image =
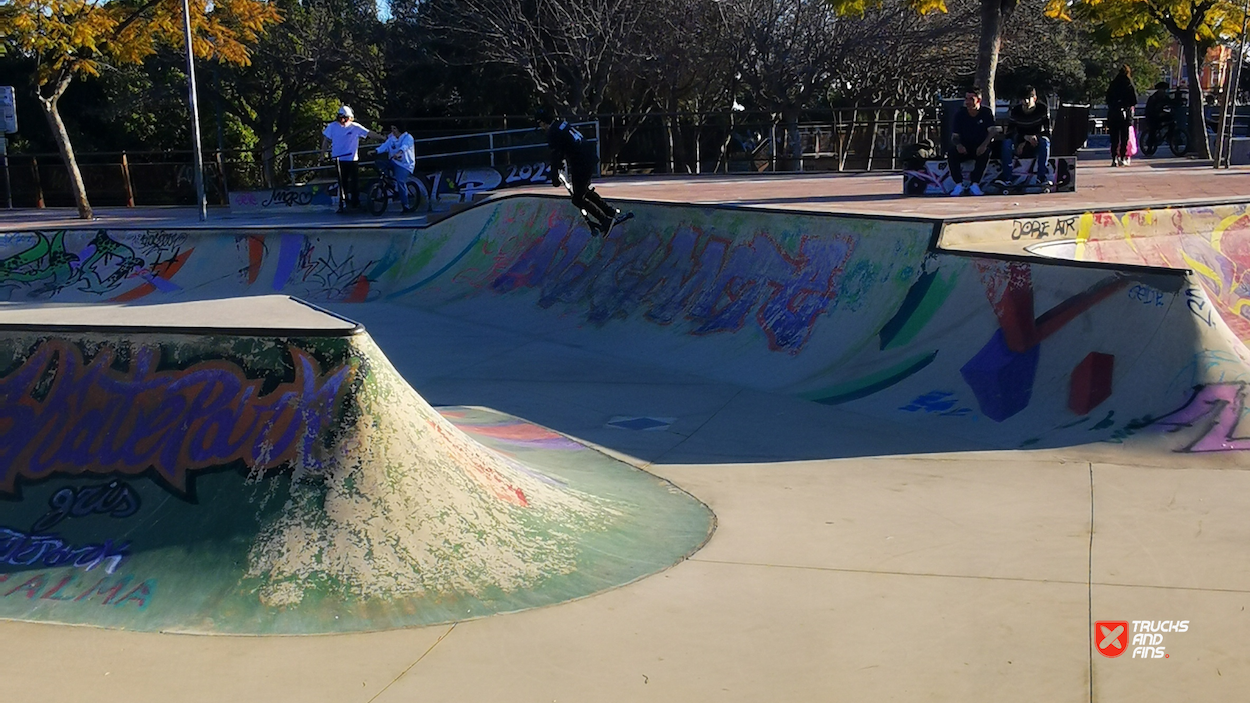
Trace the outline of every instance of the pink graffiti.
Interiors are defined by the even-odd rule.
[[[1234,436],[1244,412],[1245,386],[1240,383],[1210,384],[1197,389],[1188,402],[1179,409],[1159,419],[1153,424],[1172,428],[1169,432],[1178,432],[1187,428],[1203,425],[1207,428],[1199,437],[1178,451],[1195,452],[1230,451],[1250,449],[1250,437]]]

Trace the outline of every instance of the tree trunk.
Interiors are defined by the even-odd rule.
[[[264,180],[264,188],[269,189],[276,188],[276,148],[278,141],[277,135],[271,134],[261,135],[260,140],[262,164],[262,172]]]
[[[802,149],[801,136],[799,130],[799,110],[796,105],[782,108],[782,115],[785,126],[785,146],[784,153],[786,157],[783,168],[789,171],[802,171]]]
[[[1192,34],[1181,41],[1186,68],[1189,79],[1189,106],[1188,110],[1189,128],[1189,153],[1201,159],[1210,158],[1203,108],[1204,104],[1200,78],[1196,37]]]
[[[982,89],[982,104],[993,110],[995,109],[995,94],[994,83],[1001,45],[1004,13],[1004,3],[1000,0],[980,0],[981,22],[975,83]]]
[[[93,212],[86,195],[85,187],[73,150],[68,133],[58,111],[58,99],[68,85],[70,80],[67,76],[57,87],[52,97],[46,99],[37,88],[36,95],[45,115],[68,173],[72,193],[80,219],[89,220],[93,218]]]

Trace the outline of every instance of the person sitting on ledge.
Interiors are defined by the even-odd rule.
[[[1050,136],[1051,131],[1048,105],[1038,102],[1035,89],[1031,86],[1025,85],[1019,93],[1019,103],[1010,109],[1007,131],[1008,136],[1003,139],[1001,155],[1001,174],[996,184],[1005,187],[1018,184],[1013,177],[1014,158],[1018,156],[1024,157],[1027,149],[1034,158],[1038,185],[1054,186],[1049,174]],[[1020,181],[1027,180],[1027,173]]]
[[[984,194],[979,185],[987,166],[990,153],[990,144],[1000,130],[995,125],[995,119],[992,109],[981,106],[981,91],[979,87],[973,87],[965,93],[964,109],[956,112],[952,123],[951,146],[948,156],[948,165],[951,178],[956,184],[951,192],[951,196],[961,196],[966,191],[978,196]],[[967,160],[976,160],[970,181],[964,178],[961,163]]]

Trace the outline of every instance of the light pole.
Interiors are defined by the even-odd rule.
[[[1247,23],[1250,19],[1250,0],[1243,0],[1243,22],[1235,60],[1230,71],[1228,86],[1225,102],[1226,113],[1222,116],[1218,136],[1219,140],[1216,158],[1214,166],[1218,168],[1231,166],[1231,151],[1233,131],[1235,124],[1235,114],[1242,64],[1245,59],[1245,52],[1247,37]]]
[[[184,23],[187,57],[189,104],[191,116],[193,169],[193,175],[196,192],[198,213],[201,221],[206,221],[206,202],[203,178],[203,165],[202,160],[200,126],[198,116],[197,93],[195,77],[192,30],[190,15],[189,0],[183,0]]]

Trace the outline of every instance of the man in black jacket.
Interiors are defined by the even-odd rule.
[[[988,163],[991,142],[998,133],[993,112],[990,108],[981,106],[981,88],[975,87],[965,92],[964,109],[956,112],[952,123],[951,148],[948,154],[948,165],[951,177],[955,184],[951,196],[960,196],[966,191],[974,195],[983,195],[979,184]],[[966,160],[976,160],[970,181],[963,177],[961,163]]]
[[[590,185],[597,163],[597,155],[592,144],[585,139],[581,133],[566,120],[555,117],[548,108],[540,108],[535,116],[535,122],[545,131],[548,145],[551,151],[550,178],[553,185],[560,186],[559,171],[562,164],[566,169],[573,204],[578,207],[593,232],[600,234],[607,232],[621,213],[606,203]]]
[[[1048,105],[1038,102],[1035,90],[1032,86],[1024,86],[1019,93],[1019,103],[1010,109],[1007,136],[1003,139],[1001,155],[1002,172],[999,184],[1005,186],[1014,185],[1012,166],[1015,156],[1024,156],[1027,149],[1035,159],[1037,182],[1042,185],[1054,185],[1049,173],[1050,136],[1051,130]]]

